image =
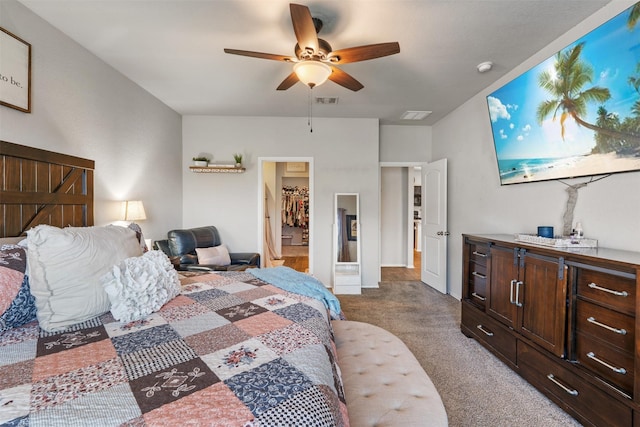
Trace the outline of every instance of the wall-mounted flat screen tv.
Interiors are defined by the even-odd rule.
[[[551,57],[487,96],[487,100],[501,184],[509,184],[599,175],[640,170],[640,18],[640,1]]]

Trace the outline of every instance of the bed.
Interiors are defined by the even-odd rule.
[[[123,227],[93,227],[93,161],[4,142],[0,142],[0,231],[0,245],[5,244],[0,255],[0,313],[33,304],[37,318],[28,318],[32,311],[13,324],[14,317],[3,317],[0,335],[0,425],[57,426],[139,426],[164,424],[238,426],[345,426],[349,424],[328,307],[325,301],[288,290],[248,272],[175,272],[167,258],[157,250],[142,254],[135,233]],[[75,280],[85,269],[93,268],[101,261],[113,266],[101,274],[102,291],[85,277]],[[154,289],[126,287],[153,270],[145,267],[152,266],[157,278]],[[122,251],[108,246],[111,238],[125,241]],[[104,256],[106,250],[118,256],[111,261]],[[79,242],[108,248],[79,247]],[[8,284],[19,286],[16,297]],[[65,310],[79,307],[70,317]],[[92,259],[77,261],[90,252]],[[27,235],[26,244],[15,244]],[[104,311],[105,300],[111,309]]]

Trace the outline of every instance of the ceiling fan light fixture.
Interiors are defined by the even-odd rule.
[[[318,86],[326,82],[332,71],[330,66],[322,62],[315,60],[307,60],[296,63],[293,68],[299,80],[311,88]]]

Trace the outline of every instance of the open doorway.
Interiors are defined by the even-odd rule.
[[[287,172],[290,162],[278,164],[278,168],[284,168],[282,179],[281,207],[280,211],[282,223],[280,230],[281,238],[282,258],[284,265],[301,272],[308,272],[309,226],[309,189],[308,176],[302,176],[298,173],[292,175]],[[298,169],[306,171],[308,165],[296,162],[301,165]]]
[[[421,164],[393,164],[383,164],[381,170],[381,192],[380,196],[381,204],[380,216],[381,220],[381,262],[380,281],[421,281],[422,221],[422,203]]]
[[[405,277],[413,277],[411,270],[417,272],[417,279],[443,293],[447,293],[447,242],[449,233],[447,229],[447,158],[429,163],[381,163],[380,202],[381,234],[380,232],[381,280],[389,281],[412,280]],[[420,261],[413,263],[419,268],[408,268],[417,251],[414,251],[412,234],[416,232],[413,228],[415,221],[420,223]],[[420,220],[416,221],[414,217],[415,187],[419,182],[421,186],[421,201]],[[411,174],[411,170],[415,171],[415,183]],[[395,270],[387,269],[387,267],[404,268]],[[393,266],[393,255],[397,264]]]
[[[282,265],[289,267],[301,272],[312,273],[312,197],[313,191],[312,172],[313,166],[312,159],[306,158],[264,158],[260,159],[261,175],[261,181],[260,186],[263,211],[259,214],[265,219],[259,232],[263,250],[263,267],[272,267]]]

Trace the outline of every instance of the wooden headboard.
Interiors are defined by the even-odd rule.
[[[0,237],[8,237],[24,235],[28,229],[41,224],[47,224],[60,227],[71,226],[90,226],[94,224],[93,201],[93,177],[95,161],[3,141],[0,141]]]

